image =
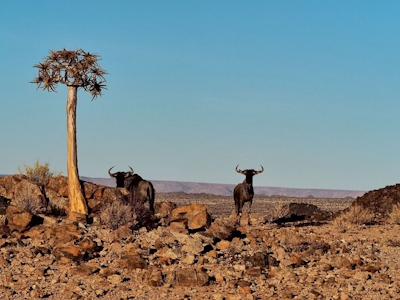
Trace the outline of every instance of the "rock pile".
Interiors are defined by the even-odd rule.
[[[391,233],[400,229],[397,225],[373,226],[358,228],[349,233],[337,233],[328,223],[318,226],[306,226],[312,223],[295,223],[285,227],[270,223],[254,222],[237,222],[236,218],[227,216],[214,220],[204,205],[198,203],[177,207],[169,203],[158,203],[156,210],[160,223],[154,231],[143,228],[133,231],[129,224],[113,231],[100,225],[94,217],[93,225],[70,221],[66,218],[54,217],[26,212],[11,201],[6,210],[7,224],[0,225],[0,298],[9,299],[166,299],[254,299],[396,299],[400,290],[400,277],[398,255],[400,239]],[[121,191],[99,186],[86,186],[85,191],[97,208],[101,202],[116,199]],[[15,194],[25,179],[6,178],[0,184],[1,195],[6,198]],[[52,195],[52,200],[67,197],[61,194],[64,189],[59,178],[44,187],[44,201]],[[14,186],[3,184],[14,180]]]
[[[42,186],[34,183],[29,180],[23,175],[13,175],[0,178],[0,197],[9,201],[15,201],[20,198],[24,199],[28,199],[32,202],[47,204],[56,209],[68,209],[68,192],[67,179],[65,176],[49,177],[46,184]],[[85,197],[92,212],[97,212],[105,202],[113,202],[124,194],[121,189],[113,188],[81,181]]]
[[[392,210],[394,205],[400,204],[400,184],[395,184],[397,185],[387,186],[384,188],[371,191],[356,199],[352,205],[359,205],[363,207],[363,208],[367,208],[371,211],[376,214],[378,219],[382,219],[387,218]]]

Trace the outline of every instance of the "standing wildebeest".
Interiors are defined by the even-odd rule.
[[[261,173],[265,170],[261,164],[261,171],[256,171],[252,169],[241,170],[236,167],[236,172],[237,172],[246,176],[245,180],[241,183],[236,185],[233,192],[234,196],[235,206],[236,215],[241,215],[243,206],[247,202],[249,202],[249,208],[248,213],[250,214],[254,193],[253,184],[253,176]]]
[[[129,165],[129,167],[131,170],[131,172],[121,172],[111,173],[111,169],[114,167],[111,167],[108,171],[110,177],[115,178],[116,178],[117,187],[124,187],[124,183],[125,179],[129,178],[129,177],[133,176],[134,172],[134,171]]]
[[[108,172],[111,177],[115,177],[117,182],[117,187],[123,187],[129,192],[128,197],[128,202],[135,203],[139,202],[142,206],[147,200],[149,203],[149,209],[154,215],[155,209],[154,210],[155,194],[155,190],[151,182],[145,180],[140,176],[138,174],[134,174],[134,170],[129,166],[132,172],[121,172],[111,173],[111,167]]]
[[[129,193],[128,196],[131,202],[139,203],[141,205],[148,201],[149,203],[149,209],[154,215],[155,211],[154,207],[155,197],[155,190],[151,182],[145,180],[140,176],[135,174],[125,179],[124,184],[125,189],[127,189]]]

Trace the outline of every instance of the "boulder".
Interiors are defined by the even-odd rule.
[[[12,188],[13,198],[11,203],[22,208],[29,207],[33,211],[38,211],[42,208],[46,207],[47,204],[41,188],[37,185],[26,179],[23,179]]]
[[[96,264],[81,264],[83,265],[79,265],[71,269],[71,274],[74,275],[83,276],[87,276],[91,275],[100,271],[100,266]]]
[[[178,219],[180,220],[175,220],[175,221],[170,223],[169,228],[170,231],[173,232],[188,234],[187,225],[187,220],[185,219]]]
[[[207,211],[203,210],[205,211],[201,211],[193,216],[193,217],[189,219],[189,221],[188,225],[189,229],[193,230],[207,228],[211,225],[211,218],[210,214]]]
[[[233,218],[219,218],[211,224],[211,225],[207,230],[206,232],[217,238],[222,240],[226,240],[230,237],[231,237],[233,232],[235,229],[235,223],[237,221]]]
[[[73,223],[69,223],[65,222],[67,223],[62,223],[56,224],[50,227],[46,228],[43,234],[43,238],[47,239],[50,247],[55,247],[69,243],[74,243],[80,239],[81,235],[77,225]]]
[[[97,185],[92,183],[87,182],[83,182],[83,189],[85,198],[88,199],[93,198],[94,194],[95,194],[96,190],[100,188],[101,187]]]
[[[123,194],[122,193],[119,189],[115,188],[107,187],[103,187],[101,186],[97,188],[93,196],[93,199],[101,199],[102,202],[113,202],[120,198]]]
[[[170,202],[157,202],[156,204],[155,202],[155,207],[156,215],[157,213],[160,218],[167,218],[171,215],[172,211],[178,206],[174,203]]]
[[[175,233],[174,235],[176,239],[182,246],[182,251],[191,254],[200,254],[204,249],[203,243],[202,243],[201,239],[194,237],[190,235]]]
[[[204,229],[208,228],[211,224],[211,217],[207,211],[207,206],[200,204],[196,203],[190,205],[178,207],[171,212],[170,221],[173,222],[179,220],[187,220],[187,225],[190,230],[195,230]]]
[[[42,223],[42,221],[40,217],[34,215],[29,212],[26,211],[19,207],[13,205],[9,205],[7,208],[6,213],[7,224],[11,231],[14,231],[23,232],[27,230],[32,226]]]
[[[63,176],[58,176],[54,177],[50,177],[48,180],[46,187],[54,191],[61,197],[68,197],[68,182],[67,177]]]
[[[138,269],[146,269],[147,267],[147,262],[141,257],[137,254],[127,254],[123,256],[122,256],[120,261],[119,262],[119,267],[125,269],[129,269],[133,270]]]
[[[1,178],[0,179],[0,186],[2,186],[6,192],[6,194],[2,195],[9,199],[12,199],[13,197],[12,188],[19,183],[22,179],[26,179],[26,176],[18,174],[19,175],[12,175]]]
[[[72,244],[67,244],[69,245],[63,245],[59,247],[54,248],[53,253],[52,251],[53,254],[59,262],[63,263],[78,262],[82,261],[83,257],[83,254],[80,247]]]
[[[278,219],[274,220],[275,223],[279,223],[303,220],[307,218],[314,217],[318,217],[319,219],[323,219],[328,217],[329,213],[321,210],[316,205],[303,203],[290,203],[282,207],[282,213]]]
[[[209,281],[209,277],[205,271],[201,269],[198,269],[193,267],[189,267],[187,268],[175,270],[175,285],[178,286],[203,286],[208,285]]]

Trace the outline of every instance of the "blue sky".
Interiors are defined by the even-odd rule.
[[[100,65],[107,71],[107,88],[102,96],[91,102],[91,96],[82,90],[78,92],[77,130],[79,171],[81,176],[107,177],[107,169],[114,165],[116,170],[127,170],[129,164],[145,179],[221,183],[238,183],[244,179],[234,171],[237,164],[243,169],[264,166],[265,171],[254,179],[254,185],[305,188],[370,190],[397,183],[400,177],[400,117],[400,63],[400,1],[107,1],[29,2],[16,0],[3,3],[0,13],[0,79],[1,123],[0,174],[18,173],[18,167],[39,161],[49,162],[52,169],[66,174],[66,86],[59,85],[56,93],[37,90],[35,85],[28,83],[38,74],[33,66],[47,56],[49,50],[80,48],[101,55]]]

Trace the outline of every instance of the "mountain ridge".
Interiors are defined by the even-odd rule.
[[[354,190],[321,189],[305,188],[270,187],[265,186],[254,186],[255,195],[274,196],[294,197],[335,198],[355,198],[360,197],[366,193],[366,191]],[[212,183],[192,182],[170,181],[156,180],[150,180],[155,188],[156,192],[160,193],[183,192],[189,194],[209,194],[221,196],[233,196],[233,190],[236,184],[226,184]],[[116,183],[114,178],[98,178],[94,177],[80,176],[81,180],[115,188]],[[0,174],[0,177],[9,176]]]
[[[222,196],[232,196],[234,188],[237,184],[225,184],[211,183],[191,182],[171,181],[155,180],[150,180],[154,186],[155,190],[160,193],[177,192],[183,192],[189,194],[210,194]],[[351,190],[319,189],[294,188],[278,187],[254,186],[255,194],[257,195],[274,196],[297,197],[331,198],[345,198],[347,197],[356,198],[365,194],[365,191]],[[81,176],[81,180],[112,187],[115,187],[116,183],[114,178],[97,178]]]

